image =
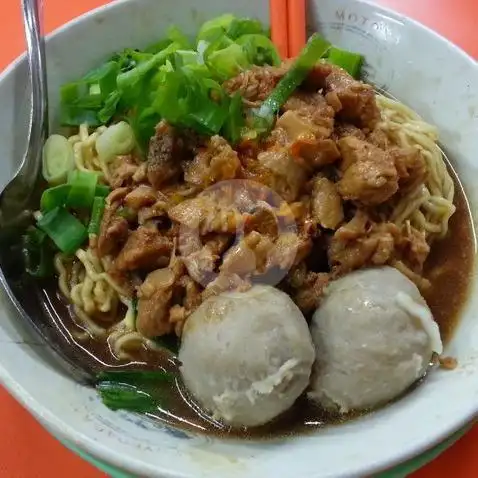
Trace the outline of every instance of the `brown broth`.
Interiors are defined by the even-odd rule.
[[[230,437],[255,438],[275,438],[306,432],[332,424],[336,424],[356,417],[359,414],[343,416],[333,415],[311,404],[305,397],[301,397],[292,408],[278,419],[262,427],[232,431],[227,427],[214,421],[201,410],[188,395],[179,378],[177,360],[170,354],[141,350],[136,353],[132,362],[117,361],[110,351],[107,342],[90,339],[85,342],[75,341],[73,333],[81,330],[75,324],[75,319],[70,308],[59,294],[56,282],[51,282],[41,290],[43,304],[48,315],[68,341],[78,347],[81,358],[89,363],[93,371],[107,368],[154,369],[159,367],[174,374],[178,377],[174,386],[162,391],[168,409],[158,409],[151,417],[171,426],[185,430],[210,433]],[[471,218],[465,196],[459,182],[455,176],[456,190],[455,199],[456,211],[450,222],[449,233],[445,239],[434,243],[426,265],[425,275],[432,281],[432,287],[425,297],[439,325],[445,343],[450,339],[459,319],[461,309],[466,300],[473,270],[475,247],[475,240]]]
[[[432,287],[424,296],[439,326],[444,344],[450,340],[459,320],[461,310],[467,298],[474,267],[474,258],[476,246],[473,226],[468,204],[461,185],[455,177],[456,190],[455,195],[455,201],[456,211],[449,221],[449,233],[444,240],[437,241],[432,245],[431,252],[425,265],[425,276],[432,282]]]

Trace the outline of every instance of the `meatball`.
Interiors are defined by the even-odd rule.
[[[352,410],[365,410],[385,403],[397,397],[426,373],[433,354],[442,352],[442,344],[438,327],[426,303],[416,286],[403,274],[390,266],[356,271],[332,283],[328,288],[321,305],[313,315],[311,333],[315,345],[317,358],[314,367],[309,397],[326,408],[346,413]]]
[[[257,285],[245,292],[226,292],[208,299],[189,317],[184,330],[179,355],[182,377],[192,396],[217,419],[233,427],[251,427],[265,424],[287,410],[304,391],[308,385],[315,356],[313,345],[305,318],[288,295],[270,286]]]

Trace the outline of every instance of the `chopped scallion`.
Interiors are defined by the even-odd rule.
[[[106,131],[99,136],[96,142],[96,149],[102,161],[107,162],[113,159],[118,155],[122,155],[129,154],[134,149],[136,142],[133,129],[131,127],[127,122],[122,121],[109,127]]]
[[[340,49],[336,47],[332,46],[327,57],[327,61],[342,68],[355,78],[357,78],[360,76],[360,72],[363,61],[363,56],[360,54]]]
[[[241,139],[241,135],[245,124],[245,120],[243,110],[242,96],[237,91],[231,98],[229,106],[229,113],[227,117],[223,126],[222,134],[228,141],[234,145]]]
[[[68,176],[68,183],[71,187],[66,202],[66,206],[73,208],[90,208],[93,202],[97,185],[98,175],[92,172],[75,170]]]
[[[93,203],[90,217],[90,221],[88,227],[88,233],[98,235],[100,230],[100,227],[105,207],[105,197],[95,197]]]
[[[48,235],[59,249],[64,253],[71,254],[75,252],[87,238],[87,229],[79,220],[63,208],[58,207],[43,215],[37,222],[38,227]]]
[[[153,69],[166,61],[169,55],[173,54],[177,50],[181,48],[180,44],[174,42],[165,48],[152,56],[151,58],[139,64],[128,71],[119,74],[117,78],[117,85],[120,92],[133,88],[140,83],[143,78]]]
[[[40,204],[40,208],[43,213],[45,213],[57,207],[64,206],[71,188],[70,184],[64,184],[56,186],[46,189],[42,194]]]
[[[264,134],[270,131],[274,123],[274,120],[280,109],[295,90],[304,80],[309,72],[320,59],[326,55],[330,48],[330,43],[319,35],[315,34],[311,36],[306,45],[291,67],[281,79],[273,91],[263,103],[260,108],[253,110],[252,115],[252,120],[253,126],[260,134]]]
[[[42,165],[42,173],[45,180],[52,185],[58,185],[65,182],[69,173],[74,169],[74,158],[73,149],[71,145],[65,137],[57,134],[52,134],[46,141],[43,148]]]
[[[165,72],[164,79],[153,104],[154,109],[163,119],[176,126],[193,129],[202,134],[211,136],[220,132],[229,113],[229,99],[221,85],[212,79],[198,76],[192,71],[186,68],[180,68],[176,70]]]
[[[26,232],[22,237],[22,253],[26,272],[34,277],[41,278],[50,277],[53,273],[52,249],[47,242],[46,233],[37,228],[32,226]]]
[[[97,184],[95,191],[95,197],[105,197],[109,195],[111,191],[110,187],[107,186],[102,184]]]
[[[40,208],[43,213],[45,213],[57,207],[65,206],[71,189],[72,188],[71,184],[64,184],[46,189],[42,194],[40,204]],[[94,193],[94,198],[101,198],[104,203],[104,198],[109,195],[111,190],[108,186],[101,184],[97,184]]]

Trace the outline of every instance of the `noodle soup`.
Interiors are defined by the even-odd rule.
[[[424,295],[439,325],[444,342],[450,340],[467,297],[469,280],[472,273],[473,237],[469,211],[466,200],[458,180],[454,177],[456,191],[454,202],[456,209],[449,224],[450,232],[444,240],[437,242],[426,265],[425,277],[433,282],[433,287]],[[92,338],[92,334],[85,334],[85,323],[75,314],[75,309],[71,307],[63,294],[58,294],[57,284],[54,280],[44,288],[43,293],[54,308],[49,310],[50,314],[59,314],[63,320],[56,325],[63,329],[63,333],[70,335],[74,344],[81,352],[82,360],[89,361],[95,369],[106,365],[116,371],[118,365],[134,369],[142,368],[153,369],[159,366],[179,376],[178,365],[167,352],[155,351],[159,347],[153,343],[150,347],[138,347],[137,343],[145,341],[137,332],[122,333],[122,327],[127,328],[128,314],[127,306],[119,306],[124,318],[109,336],[102,331],[96,338]],[[188,396],[182,384],[178,382],[176,386],[168,389],[167,393],[171,398],[168,409],[158,408],[151,416],[167,424],[190,431],[206,431],[223,436],[239,436],[247,438],[268,438],[279,435],[287,435],[308,432],[358,417],[362,414],[353,413],[344,417],[320,409],[304,399],[299,400],[289,412],[277,421],[266,426],[247,430],[232,430],[216,421],[211,421]],[[132,349],[125,348],[125,342],[131,340]]]
[[[62,87],[66,135],[52,134],[44,147],[44,173],[50,187],[44,191],[33,225],[24,236],[27,272],[49,270],[43,260],[51,253],[55,273],[35,283],[47,314],[67,342],[77,349],[78,359],[99,374],[96,386],[105,404],[114,409],[136,411],[178,427],[241,437],[287,435],[345,421],[394,401],[421,382],[436,364],[452,370],[457,362],[443,354],[443,345],[450,337],[466,297],[472,271],[473,231],[464,191],[438,145],[438,131],[405,105],[375,92],[374,88],[360,80],[361,55],[339,50],[315,34],[297,61],[282,63],[264,29],[256,21],[226,17],[231,26],[246,25],[259,31],[232,39],[229,29],[222,32],[241,57],[240,67],[223,64],[224,44],[204,63],[196,62],[201,41],[207,41],[208,22],[201,31],[205,36],[192,51],[169,40],[157,51],[124,50],[77,82]],[[301,62],[312,49],[316,54],[303,79]],[[109,76],[115,77],[115,88],[102,92]],[[182,63],[185,54],[193,63]]]

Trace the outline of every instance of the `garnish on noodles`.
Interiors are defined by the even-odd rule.
[[[427,301],[447,267],[445,257],[438,269],[430,268],[430,256],[451,233],[450,219],[456,210],[455,184],[439,147],[437,130],[404,104],[376,92],[372,86],[360,80],[363,55],[338,48],[314,33],[298,58],[281,61],[266,29],[256,20],[224,15],[205,23],[193,41],[173,26],[165,38],[142,50],[121,50],[82,78],[61,87],[62,125],[70,134],[49,136],[43,151],[43,177],[47,181],[33,225],[24,234],[22,245],[26,272],[37,278],[55,277],[61,296],[74,316],[73,337],[86,348],[100,344],[121,371],[106,371],[98,377],[97,390],[108,407],[146,413],[169,406],[166,391],[176,387],[183,401],[193,400],[195,413],[215,426],[254,427],[272,421],[290,408],[298,397],[339,416],[380,406],[398,396],[427,372],[430,363],[451,364],[441,356],[442,344],[433,306]],[[144,359],[157,356],[158,368]],[[139,370],[144,362],[157,370]]]

